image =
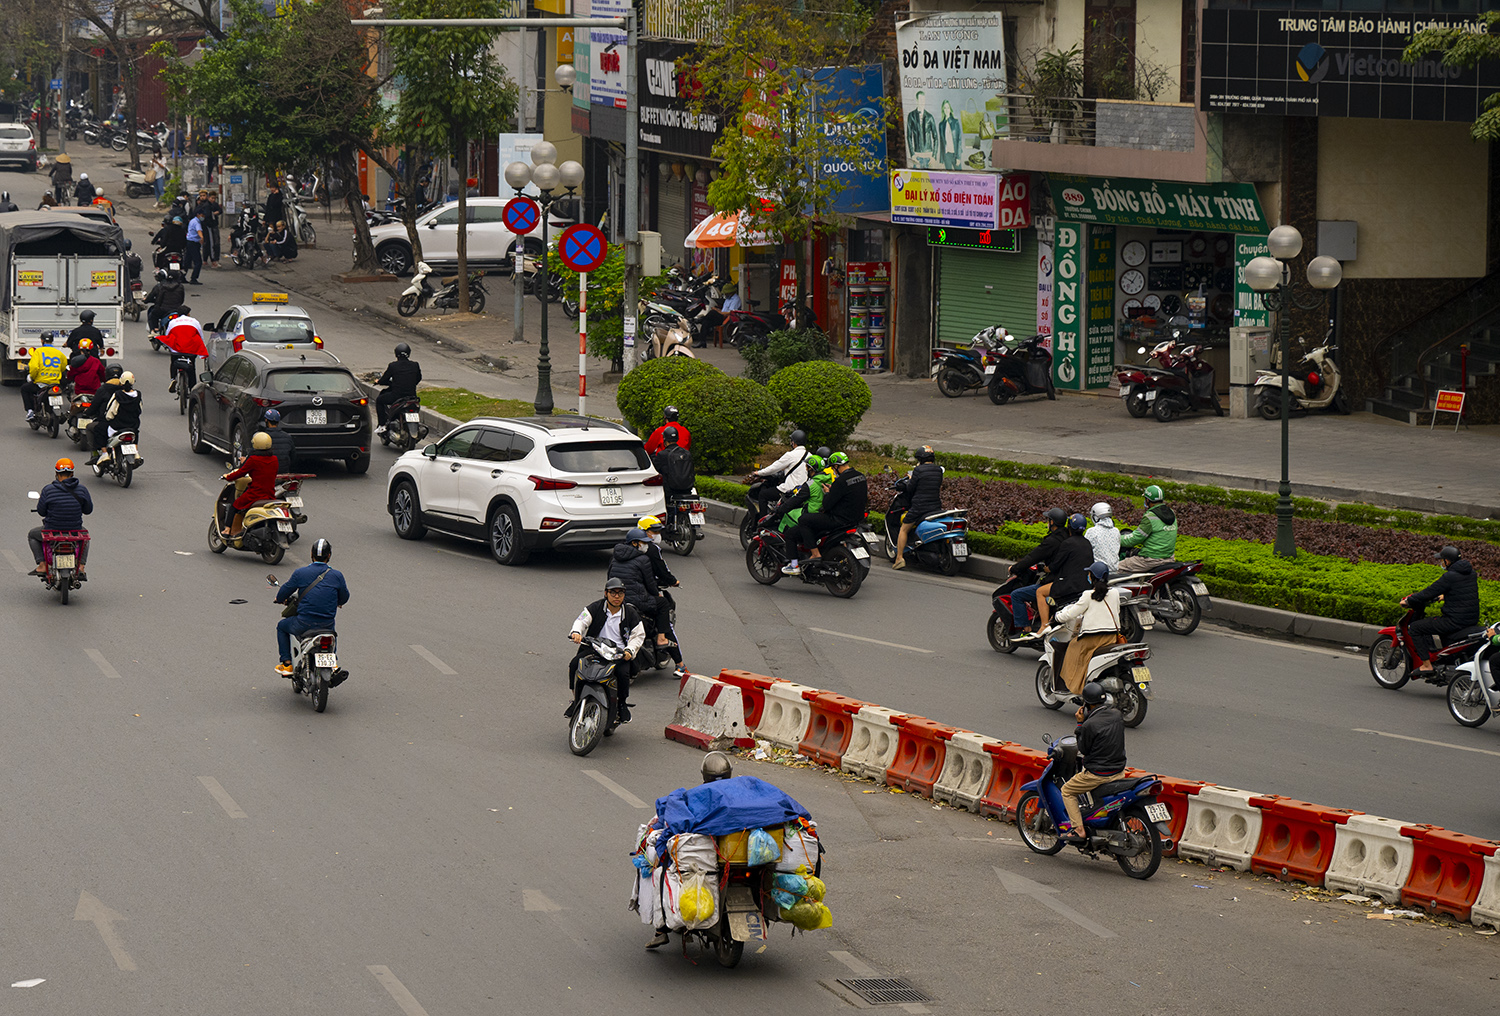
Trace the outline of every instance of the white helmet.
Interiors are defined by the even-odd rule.
[[[1091,515],[1094,521],[1098,522],[1108,518],[1112,518],[1112,509],[1109,503],[1100,501],[1092,505],[1091,510]]]

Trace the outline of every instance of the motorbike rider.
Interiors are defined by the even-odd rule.
[[[93,504],[90,492],[74,477],[74,462],[65,456],[55,462],[55,480],[42,489],[39,500],[33,510],[42,516],[42,524],[28,532],[28,541],[36,566],[32,574],[44,577],[46,570],[43,561],[43,542],[42,535],[44,531],[86,531],[83,524],[83,516],[93,513]],[[80,580],[85,580],[84,569],[88,543],[82,543],[79,550],[78,573]]]
[[[0,213],[16,211],[20,208],[11,200],[11,196],[9,190],[0,191]]]
[[[631,678],[636,667],[635,658],[646,636],[638,609],[626,601],[626,583],[620,577],[610,576],[604,584],[604,597],[587,605],[574,621],[570,635],[573,643],[581,643],[584,637],[597,638],[624,648],[624,665],[616,669],[619,721],[624,724],[631,720],[629,696]],[[579,650],[569,668],[570,690],[574,684],[580,660],[591,651],[585,647]]]
[[[667,609],[662,599],[654,570],[646,548],[650,541],[646,533],[639,528],[633,528],[627,533],[626,540],[614,547],[606,577],[621,579],[625,583],[627,601],[644,617],[660,618]]]
[[[691,494],[695,477],[693,458],[690,452],[679,444],[679,434],[676,426],[668,426],[663,429],[664,448],[652,459],[663,480],[665,496],[669,508],[674,500]]]
[[[272,407],[265,411],[260,429],[271,437],[271,452],[277,458],[279,474],[288,474],[294,472],[295,456],[295,445],[293,437],[281,427],[281,413]]]
[[[90,339],[96,347],[104,342],[104,336],[101,330],[95,326],[96,312],[90,309],[86,309],[80,312],[80,325],[72,330],[68,335],[66,345],[70,348],[76,350],[80,348],[79,343],[84,338]]]
[[[1134,529],[1122,536],[1120,542],[1122,549],[1139,548],[1135,555],[1120,560],[1118,568],[1121,572],[1145,572],[1174,559],[1178,528],[1177,517],[1165,500],[1161,487],[1153,484],[1143,490],[1145,510],[1141,523]]]
[[[756,470],[744,481],[750,485],[748,496],[759,508],[761,514],[765,513],[767,505],[782,495],[789,493],[807,479],[806,459],[809,453],[806,447],[807,435],[803,430],[796,430],[790,435],[791,448],[768,466]]]
[[[656,613],[656,646],[658,654],[667,653],[677,665],[675,676],[680,678],[686,675],[679,643],[677,639],[671,616],[675,603],[668,588],[680,586],[680,582],[667,566],[661,548],[664,525],[657,516],[649,515],[638,519],[637,527],[649,537],[644,549],[650,561],[660,594],[660,608]]]
[[[1084,535],[1087,519],[1080,513],[1074,513],[1066,519],[1064,537],[1054,554],[1046,563],[1048,580],[1038,586],[1035,597],[1039,618],[1038,631],[1048,628],[1049,599],[1060,605],[1072,602],[1091,584],[1086,568],[1093,563],[1092,547]]]
[[[280,586],[275,597],[275,603],[284,604],[291,594],[301,590],[294,616],[280,618],[276,626],[278,657],[275,673],[286,678],[293,675],[291,638],[315,629],[335,630],[336,610],[348,602],[350,594],[344,575],[330,566],[331,546],[328,540],[320,538],[314,544],[311,551],[312,562],[294,571],[286,583]]]
[[[36,415],[36,397],[43,387],[58,385],[68,364],[67,352],[58,347],[56,333],[48,331],[40,336],[41,345],[34,347],[30,355],[27,382],[22,385],[22,395],[28,421],[34,420]]]
[[[95,352],[95,343],[85,336],[78,341],[78,350],[69,359],[69,366],[64,376],[75,395],[82,394],[92,395],[96,393],[103,381],[104,365]]]
[[[1083,845],[1087,840],[1079,799],[1080,795],[1119,778],[1127,766],[1123,714],[1113,703],[1107,702],[1103,687],[1095,682],[1087,682],[1082,689],[1082,704],[1075,713],[1077,741],[1081,764],[1080,771],[1063,784],[1061,792],[1069,818],[1067,842],[1071,845]]]
[[[1066,525],[1067,513],[1061,508],[1055,507],[1047,510],[1044,517],[1048,524],[1048,532],[1033,551],[1010,566],[1009,571],[1013,576],[1024,576],[1030,574],[1034,578],[1042,578],[1034,572],[1054,558],[1067,535]],[[1019,639],[1034,636],[1036,629],[1029,627],[1026,603],[1037,601],[1037,591],[1043,583],[1035,582],[1012,590],[1011,595],[1015,638]]]
[[[935,463],[935,454],[930,445],[924,445],[916,451],[917,464],[905,479],[905,492],[910,503],[901,516],[901,524],[897,540],[897,552],[892,567],[898,570],[906,567],[904,554],[908,540],[918,524],[928,516],[943,510],[941,496],[944,468]]]
[[[74,203],[81,207],[90,205],[94,201],[96,187],[89,179],[88,172],[81,172],[73,189]]]
[[[726,752],[715,750],[706,753],[700,765],[700,772],[703,784],[707,784],[733,778],[733,760]],[[664,924],[659,924],[655,927],[653,937],[646,945],[647,949],[655,949],[670,942],[669,928]],[[661,819],[654,819],[652,823],[660,823]]]
[[[395,360],[390,363],[376,383],[386,387],[376,396],[377,434],[385,434],[388,424],[389,407],[398,400],[417,397],[417,385],[423,379],[419,363],[410,359],[411,347],[403,341],[394,347]]]
[[[677,408],[669,405],[663,409],[663,424],[657,427],[648,438],[645,444],[645,450],[653,459],[662,452],[665,445],[665,432],[668,427],[675,427],[678,434],[678,443],[683,449],[691,450],[691,436],[689,430],[679,422],[679,412]]]
[[[166,256],[174,253],[182,257],[186,249],[187,237],[182,215],[174,215],[152,238],[151,242],[160,249],[157,256],[157,262],[160,267],[165,265]]]
[[[782,568],[783,574],[798,575],[801,570],[797,556],[800,546],[810,548],[809,559],[816,560],[821,557],[818,545],[823,533],[856,526],[864,521],[868,506],[868,479],[850,464],[846,452],[835,452],[828,460],[836,475],[824,493],[820,512],[804,514],[788,535],[787,543],[793,558]]]
[[[185,290],[181,273],[164,269],[158,269],[155,274],[156,284],[142,302],[153,305],[148,312],[148,324],[153,334],[160,334],[167,318],[174,313],[181,312],[185,313]]]
[[[1118,568],[1121,538],[1112,518],[1112,509],[1108,502],[1101,502],[1093,504],[1090,512],[1093,523],[1084,534],[1092,546],[1095,561],[1103,563],[1111,569]]]
[[[234,514],[230,528],[220,533],[226,540],[237,539],[242,531],[245,512],[256,502],[274,499],[278,462],[271,450],[273,442],[271,436],[263,431],[258,431],[251,438],[252,451],[238,468],[220,477],[225,482],[248,476],[249,482],[233,501]]]
[[[1427,587],[1402,599],[1401,604],[1410,608],[1422,608],[1435,600],[1442,602],[1440,616],[1425,617],[1410,624],[1408,630],[1412,639],[1413,650],[1422,661],[1417,670],[1427,673],[1433,670],[1434,635],[1443,637],[1479,623],[1480,607],[1477,573],[1456,547],[1449,545],[1436,552],[1433,557],[1443,563],[1444,572],[1436,581]]]
[[[102,450],[90,461],[97,476],[102,466],[110,457],[109,440],[118,433],[139,431],[141,420],[141,403],[140,394],[133,386],[134,377],[131,371],[123,371],[118,379],[118,384],[111,393],[104,410],[102,421],[105,429]],[[136,455],[137,463],[145,461]]]
[[[1087,573],[1093,592],[1061,607],[1056,616],[1056,624],[1070,634],[1068,642],[1055,642],[1054,669],[1072,694],[1080,694],[1086,681],[1090,661],[1099,649],[1115,644],[1119,635],[1122,591],[1108,584],[1110,570],[1107,564],[1096,561],[1088,567]]]
[[[114,206],[112,201],[105,196],[104,191],[102,187],[95,187],[93,191],[93,196],[90,204],[95,207],[99,207],[105,209],[113,218],[114,214]]]
[[[834,477],[831,470],[825,469],[825,461],[823,457],[815,453],[808,456],[807,465],[810,474],[808,480],[781,499],[767,517],[767,522],[781,532],[789,532],[801,519],[804,514],[820,512],[824,496]]]
[[[114,363],[105,368],[103,383],[95,394],[90,410],[90,421],[86,428],[88,449],[92,452],[88,463],[91,467],[98,460],[100,452],[105,445],[106,422],[105,413],[112,398],[120,385],[124,370],[120,364]]]

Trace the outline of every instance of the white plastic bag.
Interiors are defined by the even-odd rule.
[[[814,822],[807,822],[788,822],[784,828],[785,833],[783,853],[775,867],[778,872],[796,872],[804,866],[809,874],[815,873],[821,848]]]
[[[715,837],[699,834],[684,833],[673,837],[667,843],[667,853],[671,860],[671,864],[681,875],[693,870],[706,871],[715,871],[720,867]]]
[[[685,927],[690,930],[712,927],[719,922],[719,903],[716,881],[711,874],[696,871],[683,878],[678,896],[679,913]]]

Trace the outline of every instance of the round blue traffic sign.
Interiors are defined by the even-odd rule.
[[[502,219],[504,224],[513,234],[521,235],[531,232],[540,223],[540,207],[536,201],[527,197],[519,196],[508,201],[503,210]]]
[[[585,222],[568,227],[560,236],[558,242],[559,257],[573,271],[583,273],[594,271],[605,262],[607,254],[607,243],[604,233],[594,226]]]

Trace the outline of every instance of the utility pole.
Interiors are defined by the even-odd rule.
[[[627,40],[625,143],[625,205],[624,214],[625,236],[625,270],[623,284],[623,369],[626,373],[638,362],[636,349],[640,283],[642,262],[639,235],[639,218],[640,196],[637,58],[638,34],[637,11],[633,8],[626,16]]]
[[[524,288],[525,237],[518,237],[515,242],[513,275],[514,301],[514,320],[513,343],[524,342]],[[526,61],[525,30],[522,29],[522,43],[518,47],[520,55],[520,72],[518,79],[517,134],[522,137],[526,136],[526,93],[527,83],[525,69]],[[547,225],[544,214],[542,225],[542,235],[544,247],[547,241]],[[527,5],[521,3],[520,8],[524,19]]]
[[[60,153],[66,153],[66,121],[69,63],[68,26],[67,14],[63,15],[61,29],[61,88],[59,89],[58,104],[57,142]]]

